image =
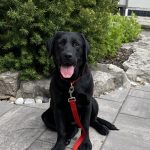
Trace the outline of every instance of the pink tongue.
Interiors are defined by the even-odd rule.
[[[61,75],[65,78],[71,78],[72,74],[73,76],[74,70],[74,66],[61,66],[60,69]]]

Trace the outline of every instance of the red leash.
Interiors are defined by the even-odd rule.
[[[70,98],[68,100],[69,103],[71,108],[75,123],[77,124],[80,129],[81,127],[82,133],[80,137],[79,137],[73,146],[72,150],[77,150],[80,145],[83,141],[86,136],[86,132],[84,128],[81,123],[78,112],[76,104],[76,100],[75,97],[72,97],[72,94],[74,91],[73,83],[71,83],[71,85],[69,89]]]

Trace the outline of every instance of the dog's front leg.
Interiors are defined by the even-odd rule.
[[[82,107],[81,114],[81,121],[84,128],[86,132],[86,136],[82,144],[80,145],[79,150],[92,150],[92,146],[91,142],[89,138],[89,132],[90,120],[92,108],[92,106],[90,102],[88,105]]]
[[[65,130],[65,121],[64,114],[62,110],[56,106],[55,107],[54,112],[54,116],[56,125],[57,133],[57,141],[55,145],[52,149],[53,150],[65,150],[65,137],[66,139],[65,135],[66,137]]]

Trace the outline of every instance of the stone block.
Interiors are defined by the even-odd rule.
[[[35,104],[35,100],[31,98],[28,98],[24,99],[24,104],[28,105],[29,104]]]
[[[15,104],[24,104],[24,99],[22,98],[17,98],[15,102]]]
[[[140,49],[138,45],[137,48],[135,44],[136,50],[132,55],[131,54],[128,60],[123,63],[123,65],[125,69],[126,71],[127,69],[126,73],[129,79],[133,81],[137,81],[138,77],[140,80],[140,82],[146,83],[146,82],[150,83],[150,59],[149,55],[150,57],[150,52],[147,47],[147,46],[146,44],[146,48],[144,44]],[[150,47],[150,44],[147,45]]]
[[[98,97],[103,93],[107,91],[110,91],[123,86],[123,87],[128,88],[132,85],[131,84],[124,71],[124,70],[114,65],[110,64],[97,64],[97,69],[95,68],[94,70],[94,67],[92,72],[95,86],[94,89],[94,96],[97,97]]]
[[[12,96],[14,97],[16,96],[16,92],[17,92],[19,86],[19,82],[18,77],[19,79],[19,73],[15,72],[14,73],[12,72],[6,72],[1,74],[0,75],[0,99],[8,99]]]
[[[49,90],[50,80],[48,80],[44,79],[46,80],[31,81],[27,82],[25,81],[21,82],[20,88],[23,98],[34,98],[38,96],[46,97],[50,97]]]
[[[93,72],[94,90],[94,96],[97,97],[98,97],[103,93],[107,91],[109,91],[115,89],[114,76],[111,75],[111,74],[100,71],[97,71]]]

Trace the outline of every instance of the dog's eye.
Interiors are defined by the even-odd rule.
[[[60,41],[59,42],[58,44],[62,46],[64,46],[66,44],[66,40],[64,39]]]
[[[77,41],[73,41],[72,43],[73,47],[79,47],[79,43]]]

